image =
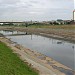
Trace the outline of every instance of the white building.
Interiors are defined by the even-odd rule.
[[[75,9],[73,12],[73,19],[75,23]]]

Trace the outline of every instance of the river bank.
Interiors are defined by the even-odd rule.
[[[17,55],[18,54],[13,53],[12,49],[10,48],[4,43],[0,41],[0,75],[38,75],[38,72],[32,68],[30,68],[32,67],[26,64],[28,63],[24,63]]]
[[[35,51],[33,51],[22,46],[16,43],[15,43],[9,39],[2,37],[1,36],[0,41],[1,41],[5,43],[6,45],[7,43],[7,47],[8,46],[15,52],[13,53],[17,53],[22,60],[26,63],[27,63],[31,66],[39,71],[40,75],[74,75],[74,71],[73,71],[69,68],[59,63],[51,58],[48,57],[42,54]]]
[[[12,30],[13,31],[14,30],[19,31],[32,33],[42,35],[42,36],[51,37],[56,39],[68,41],[74,43],[75,43],[75,29],[58,29],[44,28],[33,28],[19,27],[4,27],[2,26],[1,25],[0,30]]]
[[[33,67],[33,62],[32,60],[34,60],[32,58],[35,57],[37,58],[35,61],[35,63],[37,59],[39,59],[37,62],[40,60],[41,61],[43,61],[40,63],[44,64],[43,63],[47,66],[44,67],[42,65],[41,67],[40,67],[39,68],[36,63],[34,65],[35,65],[37,66],[34,66],[34,67],[35,68],[40,71],[41,74],[39,75],[44,75],[46,72],[46,75],[48,75],[49,72],[49,75],[51,74],[52,75],[53,74],[58,75],[62,75],[60,74],[65,75],[74,75],[72,70],[69,68],[59,63],[58,65],[58,62],[54,61],[53,59],[43,55],[37,52],[35,52],[29,49],[25,48],[20,45],[17,44],[14,46],[20,50],[25,49],[26,51],[25,52],[29,55],[34,57],[31,58],[32,57],[28,58],[27,59],[28,64],[30,62],[32,62],[32,63],[31,63]],[[75,35],[75,30],[73,29],[74,30],[70,29],[72,30],[68,29],[70,30],[66,29],[67,30],[63,29],[56,29],[42,28],[29,28],[23,27],[25,28],[21,27],[0,27],[0,30],[6,30],[15,31],[19,31],[31,33],[41,35],[46,37],[50,37],[61,40],[65,40],[70,42],[75,43],[75,37],[74,33]],[[26,58],[22,57],[26,55],[24,55],[20,58],[23,60]],[[20,52],[16,52],[21,56],[23,53],[20,54]],[[14,42],[13,46],[15,44]],[[42,70],[44,69],[42,68],[44,68],[46,69]],[[11,40],[10,43],[11,45]],[[63,66],[58,66],[61,65]],[[27,57],[29,57],[28,55]],[[29,60],[31,59],[31,61]],[[56,66],[55,64],[56,62]],[[45,68],[45,67],[48,67],[46,68]],[[39,64],[38,65],[40,66]]]

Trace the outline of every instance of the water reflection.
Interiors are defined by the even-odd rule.
[[[22,44],[24,46],[29,48],[33,50],[35,50],[46,55],[47,56],[51,57],[56,60],[62,63],[62,64],[66,64],[65,65],[72,68],[73,70],[74,68],[74,44],[62,41],[62,43],[60,40],[50,39],[45,37],[34,35],[24,35],[20,36],[10,36],[7,38],[11,38],[12,41],[16,41],[18,44]]]
[[[12,41],[17,42],[17,43],[22,45],[35,51],[37,51],[43,54],[45,54],[45,55],[50,57],[56,60],[69,67],[73,69],[75,69],[74,65],[75,65],[74,61],[75,62],[74,57],[75,59],[75,57],[74,53],[75,55],[75,44],[60,40],[58,40],[54,39],[41,36],[32,34],[31,35],[26,32],[22,32],[26,34],[25,35],[11,36],[7,36],[7,38],[11,38]],[[12,33],[10,32],[6,33],[7,32],[2,32],[7,34]],[[16,31],[12,32],[14,33],[16,33]],[[19,35],[19,32],[18,33]]]

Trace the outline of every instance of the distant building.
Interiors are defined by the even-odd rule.
[[[73,12],[73,20],[75,23],[75,9]]]

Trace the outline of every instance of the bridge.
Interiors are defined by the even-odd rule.
[[[0,20],[0,24],[2,25],[17,25],[15,24],[20,25],[25,25],[27,27],[28,24],[31,24],[31,22],[23,22],[25,21],[21,22],[11,21],[6,22],[8,21],[4,22],[6,21],[1,22]],[[3,24],[1,24],[1,23],[2,23]]]
[[[4,21],[2,22],[0,20],[0,23],[25,23],[27,22],[18,22],[14,21],[10,22],[11,21],[6,22]]]

